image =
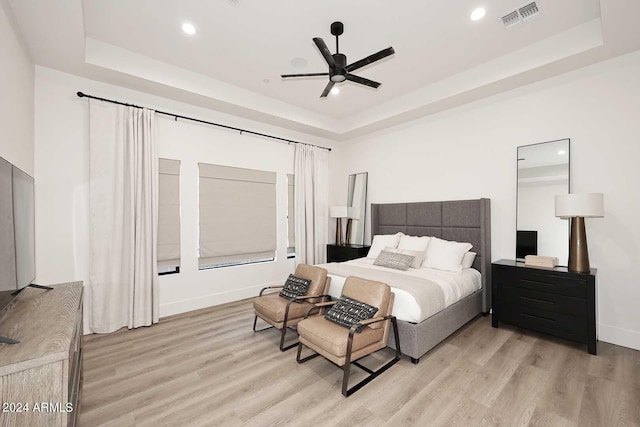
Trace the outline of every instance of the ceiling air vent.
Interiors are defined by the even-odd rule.
[[[523,21],[525,21],[539,14],[539,9],[536,3],[534,2],[533,2],[523,7],[518,9],[518,11]]]
[[[502,17],[502,21],[505,28],[509,28],[520,23],[520,17],[517,10],[516,10]]]
[[[505,28],[510,28],[515,26],[536,16],[540,13],[538,6],[536,2],[532,2],[502,17],[502,21]]]

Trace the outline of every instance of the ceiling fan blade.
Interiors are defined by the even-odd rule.
[[[308,77],[323,76],[327,76],[330,74],[328,73],[309,73],[305,74],[291,74],[281,75],[281,78],[300,77]]]
[[[377,88],[381,85],[380,83],[364,78],[351,74],[346,74],[346,79],[356,83],[362,84],[370,87]]]
[[[326,61],[330,67],[330,68],[334,69],[336,66],[334,59],[327,46],[322,38],[313,38],[313,40],[316,45],[322,54]]]
[[[369,64],[382,59],[395,53],[394,49],[391,47],[389,47],[371,55],[365,58],[346,66],[345,69],[346,71],[350,72],[365,66]]]
[[[334,82],[333,81],[329,81],[329,82],[322,93],[320,97],[322,98],[327,96],[330,91],[333,87],[334,86]]]

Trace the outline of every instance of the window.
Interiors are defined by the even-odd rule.
[[[178,273],[180,266],[180,161],[176,160],[163,159],[159,159],[158,226],[158,237],[157,248],[158,270],[159,274],[163,274]]]
[[[295,258],[295,211],[294,200],[295,182],[295,178],[293,174],[287,174],[288,190],[288,208],[287,212],[288,224],[288,237],[287,258]]]
[[[263,171],[199,163],[199,269],[204,269],[275,260],[276,246],[276,173]]]

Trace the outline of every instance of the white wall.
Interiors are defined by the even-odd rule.
[[[605,196],[605,218],[587,220],[591,265],[598,268],[598,319],[600,340],[640,349],[640,276],[637,269],[640,256],[640,200],[638,189],[640,180],[640,51],[497,96],[470,104],[352,141],[336,150],[331,176],[334,192],[330,194],[330,205],[345,201],[348,173],[369,171],[369,203],[446,200],[488,197],[492,199],[492,259],[513,258],[515,253],[516,146],[569,137],[571,141],[572,192],[603,192]]]
[[[288,260],[280,254],[286,254],[286,212],[287,200],[286,173],[293,173],[293,147],[266,139],[194,123],[158,117],[159,156],[181,160],[181,274],[160,277],[160,315],[164,316],[254,296],[263,286],[282,282],[293,269],[293,260]],[[39,184],[36,191],[37,279],[43,284],[88,279],[88,252],[89,248],[88,205],[89,150],[88,141],[88,100],[76,97],[76,91],[151,107],[157,109],[325,146],[331,144],[324,140],[130,90],[89,80],[41,67],[36,67],[36,92],[35,147],[36,179]],[[278,260],[273,262],[201,271],[197,270],[197,162],[217,164],[273,171],[277,172],[278,216]]]
[[[21,36],[13,24],[12,17],[8,13],[9,9],[4,0],[0,4],[0,157],[4,158],[32,176],[34,175],[34,139],[33,134],[34,112],[34,67],[27,50],[23,43]]]

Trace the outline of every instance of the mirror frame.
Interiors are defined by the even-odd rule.
[[[521,148],[531,147],[563,141],[567,141],[567,194],[571,193],[571,138],[561,138],[559,139],[553,140],[519,146],[516,147],[516,222],[515,220],[516,235],[514,253],[514,259],[517,261],[524,261],[523,257],[517,258],[517,243],[518,221],[520,189],[519,183],[520,179],[520,174],[519,161],[521,160],[519,152]],[[567,220],[566,244],[568,253],[570,230],[569,223]],[[558,258],[558,266],[566,266],[568,262],[568,259],[562,259]],[[554,256],[556,254],[543,254],[541,255]]]
[[[354,223],[352,219],[347,219],[347,230],[352,227],[351,232],[350,239],[345,238],[345,244],[350,245],[364,245],[364,241],[366,226],[366,219],[368,184],[368,172],[361,172],[348,175],[347,207],[349,208],[353,207],[354,194],[356,177],[359,175],[364,175],[363,201],[359,220]],[[361,238],[357,239],[358,231],[360,232]]]

